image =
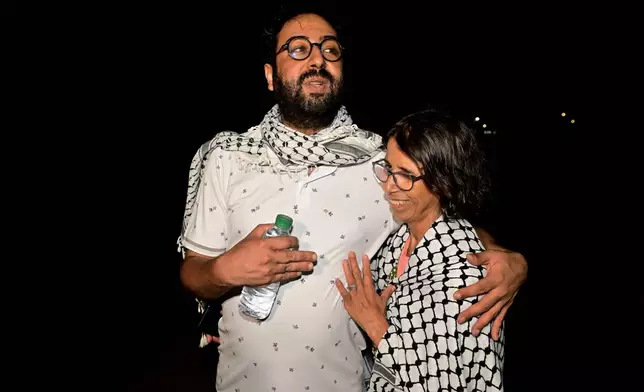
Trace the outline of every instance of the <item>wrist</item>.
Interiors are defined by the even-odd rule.
[[[227,274],[227,270],[226,266],[228,258],[227,259],[226,253],[211,259],[207,263],[207,276],[209,277],[209,281],[216,286],[223,288],[229,288],[235,285],[231,282],[231,278]]]
[[[478,226],[475,230],[480,240],[483,244],[486,249],[490,249],[491,248],[497,246],[495,241],[493,237],[485,230],[479,227]]]
[[[493,244],[489,246],[486,246],[486,250],[496,251],[500,252],[509,253],[516,253],[496,244]]]
[[[378,346],[381,340],[389,327],[387,320],[383,316],[373,321],[367,329],[367,333],[373,344],[374,348]]]

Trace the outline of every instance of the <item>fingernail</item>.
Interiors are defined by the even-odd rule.
[[[460,300],[462,299],[462,295],[459,293],[455,293],[453,296],[455,300]]]
[[[479,335],[480,331],[481,330],[475,329],[474,328],[472,332],[473,336],[477,337]]]
[[[313,263],[309,263],[309,270],[312,270],[314,266]]]
[[[313,256],[313,261],[317,261],[317,257],[318,258],[316,253],[314,253]]]
[[[458,317],[457,320],[458,323],[461,324],[465,321],[464,318],[465,317]]]

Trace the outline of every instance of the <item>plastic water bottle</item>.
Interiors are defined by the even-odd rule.
[[[263,286],[257,287],[244,286],[241,293],[239,305],[239,311],[244,314],[255,319],[262,320],[268,317],[274,304],[278,290],[280,286],[280,281]],[[292,228],[292,218],[282,214],[277,214],[274,225],[263,234],[263,238],[289,235]]]

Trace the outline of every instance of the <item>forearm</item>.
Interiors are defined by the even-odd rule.
[[[180,277],[184,286],[200,299],[207,300],[213,300],[218,298],[227,292],[232,286],[226,282],[224,276],[222,276],[220,266],[222,256],[212,258],[204,258],[197,256],[187,256],[183,262],[180,271]]]
[[[489,249],[494,246],[498,246],[498,245],[495,240],[490,233],[483,229],[479,227],[475,227],[475,230],[480,240],[483,244],[486,249]]]
[[[498,243],[490,233],[479,227],[476,227],[475,230],[479,238],[486,250],[494,250],[509,253],[516,253],[504,247]]]

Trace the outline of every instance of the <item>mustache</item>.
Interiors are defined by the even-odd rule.
[[[315,77],[313,76],[322,77],[327,79],[332,83],[334,83],[334,77],[326,70],[322,68],[318,70],[312,69],[302,74],[299,78],[298,84],[301,85],[303,84],[304,80],[310,77]]]

